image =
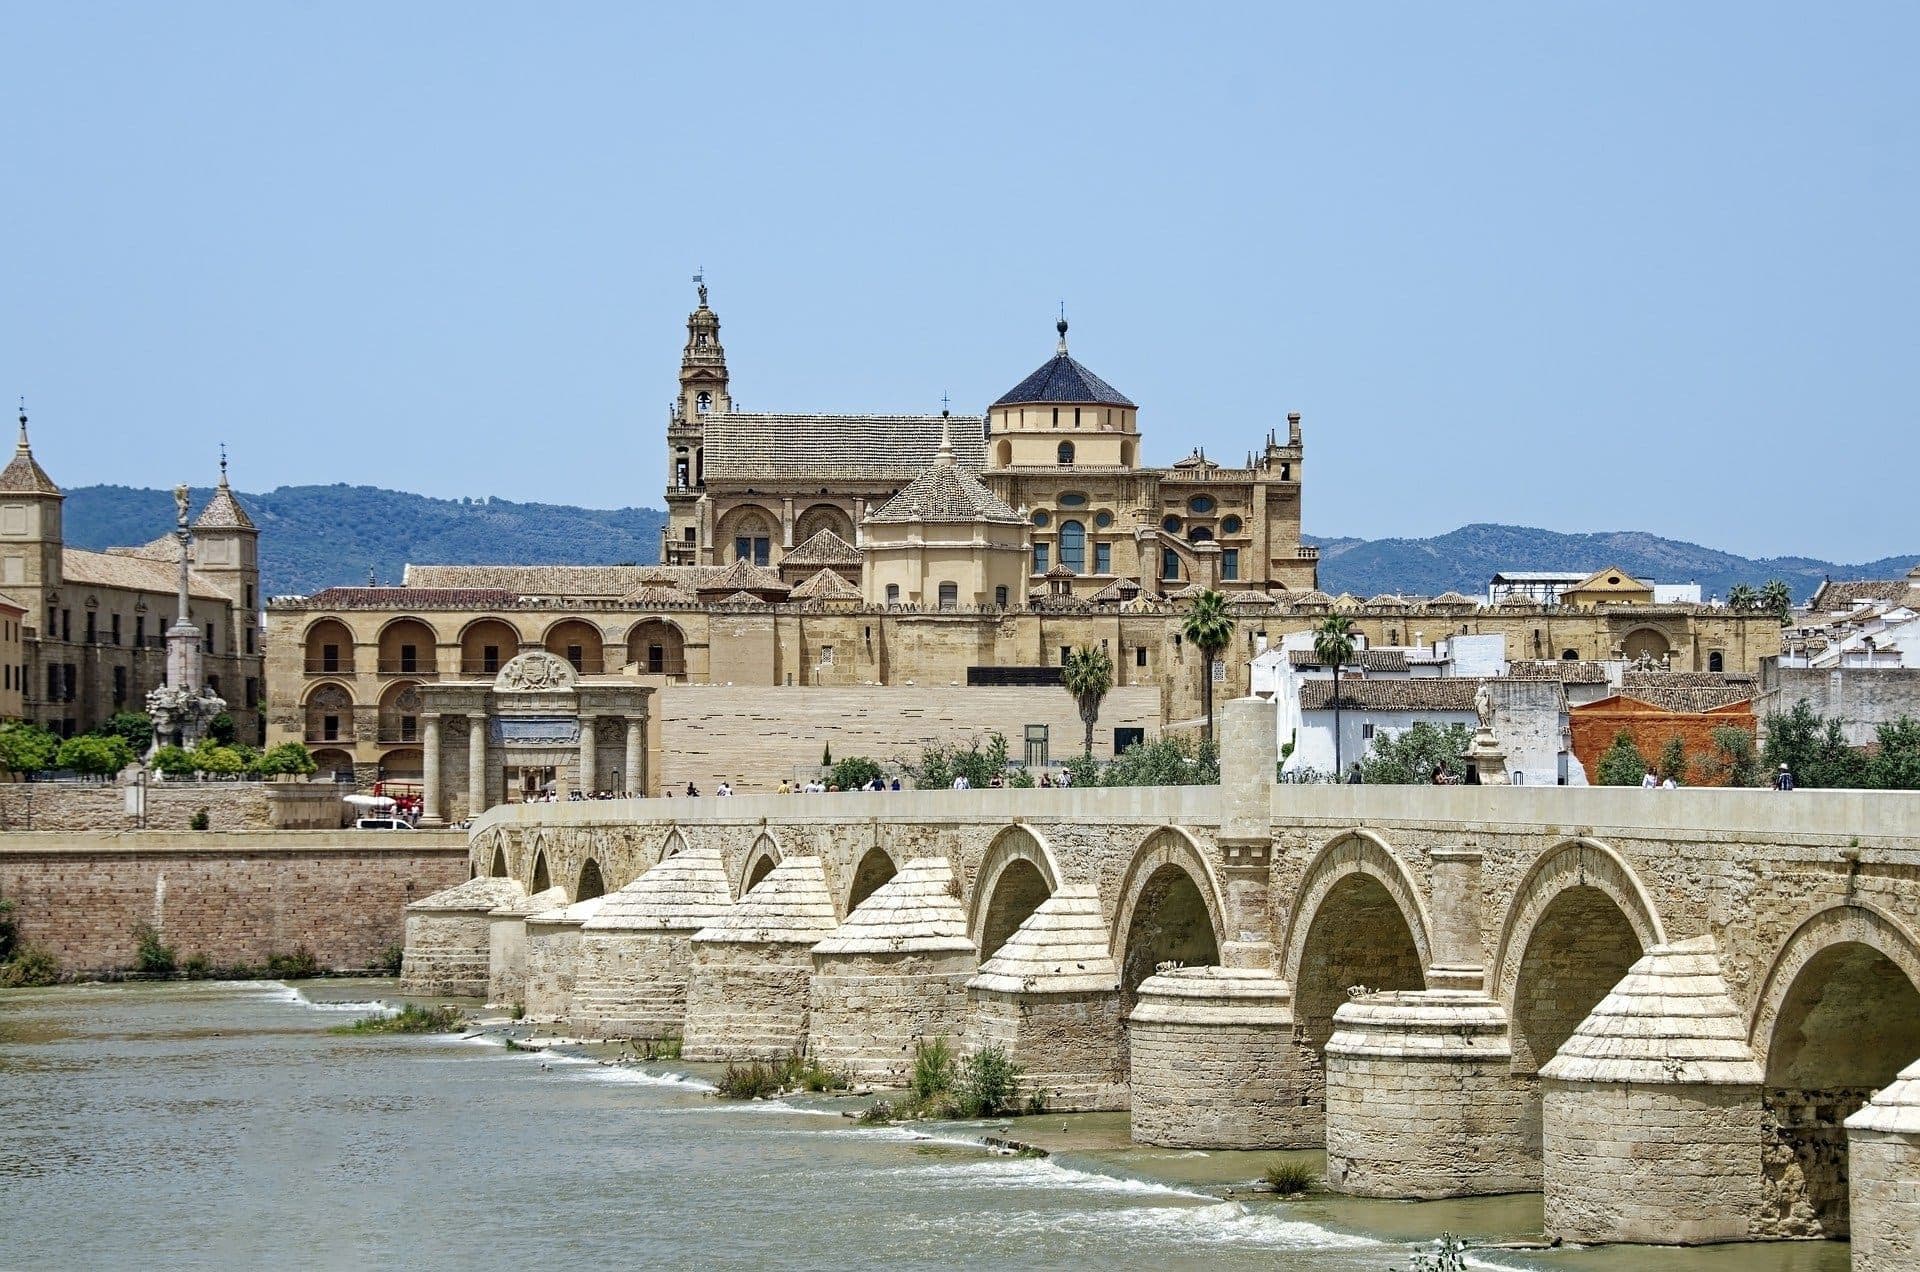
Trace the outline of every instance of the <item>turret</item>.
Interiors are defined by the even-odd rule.
[[[1055,356],[994,402],[988,412],[987,465],[990,471],[1013,468],[1136,467],[1138,455],[1137,406],[1069,354],[1067,346],[1068,324],[1063,315],[1056,325],[1058,340]]]
[[[259,595],[258,542],[259,532],[229,486],[226,455],[222,447],[218,485],[211,499],[193,522],[194,570],[231,599],[231,630],[223,634],[220,651],[244,655],[258,653]]]
[[[709,416],[732,410],[725,353],[720,341],[718,315],[710,308],[703,274],[695,274],[699,303],[687,321],[688,334],[679,375],[680,391],[671,411],[667,433],[666,501],[669,517],[663,532],[661,559],[663,564],[692,564],[697,547],[697,504],[704,487],[704,423]]]
[[[45,638],[58,639],[58,593],[63,583],[62,555],[63,547],[62,514],[64,495],[33,457],[28,434],[28,419],[23,403],[19,416],[19,431],[15,455],[0,473],[0,588],[10,592],[29,607],[28,621],[36,624]]]

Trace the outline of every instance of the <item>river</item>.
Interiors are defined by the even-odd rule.
[[[713,1100],[690,1065],[627,1067],[506,1049],[497,1039],[330,1034],[394,993],[391,981],[337,981],[92,985],[0,992],[0,1265],[9,1268],[480,1267],[598,1265],[921,1268],[955,1265],[1055,1268],[1246,1268],[1376,1272],[1406,1265],[1411,1243],[1451,1230],[1479,1242],[1537,1237],[1539,1196],[1418,1203],[1369,1202],[1321,1194],[1286,1201],[1244,1190],[1267,1163],[1319,1154],[1184,1153],[1127,1145],[1124,1115],[1044,1115],[1015,1121],[1013,1134],[1053,1149],[1049,1159],[989,1157],[975,1142],[990,1124],[861,1129],[839,1115],[846,1103],[822,1097],[740,1105]],[[1845,1244],[1810,1243],[1683,1250],[1476,1251],[1475,1265],[1517,1271],[1842,1272]]]

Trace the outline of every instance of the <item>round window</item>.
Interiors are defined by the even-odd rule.
[[[1049,513],[1045,510],[1035,510],[1032,515],[1032,523],[1037,527],[1044,527],[1048,525],[1050,521]]]
[[[1105,510],[1097,512],[1094,516],[1094,523],[1097,528],[1104,529],[1110,527],[1113,521],[1113,517],[1111,513]]]
[[[1222,533],[1231,535],[1239,533],[1242,528],[1242,520],[1236,516],[1230,515],[1222,519],[1221,528]]]
[[[1211,496],[1199,495],[1190,499],[1189,504],[1190,511],[1196,514],[1204,514],[1212,512],[1215,507],[1215,501]]]
[[[1167,516],[1163,518],[1162,527],[1165,531],[1172,533],[1178,533],[1181,528],[1181,520],[1176,516]]]
[[[1083,507],[1087,502],[1087,496],[1080,492],[1066,492],[1059,495],[1056,501],[1060,507],[1069,508]]]

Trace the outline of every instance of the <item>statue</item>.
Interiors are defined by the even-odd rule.
[[[189,526],[189,488],[183,484],[175,487],[173,492],[177,511],[177,527],[185,531]]]
[[[1480,729],[1491,731],[1494,719],[1494,707],[1493,698],[1489,686],[1483,682],[1477,688],[1473,698],[1473,704]]]
[[[164,744],[191,749],[204,737],[207,725],[227,708],[225,701],[204,688],[197,690],[170,684],[162,684],[149,692],[146,701],[153,728],[153,741],[147,757]]]

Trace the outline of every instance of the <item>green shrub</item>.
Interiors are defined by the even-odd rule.
[[[1036,780],[1031,771],[1023,766],[1014,770],[1006,781],[1009,787],[1017,789],[1031,789],[1037,786]]]
[[[929,1041],[923,1040],[917,1043],[909,1089],[915,1100],[924,1103],[945,1094],[951,1089],[954,1075],[954,1060],[951,1047],[945,1036]]]
[[[237,735],[235,723],[230,713],[222,712],[213,717],[208,723],[208,733],[210,740],[224,747],[233,745]]]
[[[189,829],[196,831],[205,831],[210,829],[210,810],[204,806],[195,811],[189,819]]]
[[[524,1003],[516,1003],[511,1006],[509,1013],[510,1018],[516,1021],[524,1019],[526,1012],[526,1007]]]
[[[288,776],[309,776],[317,770],[317,764],[306,747],[298,742],[286,742],[271,748],[257,757],[251,770],[264,777]]]
[[[642,1059],[648,1061],[676,1060],[681,1058],[683,1042],[680,1036],[670,1035],[660,1039],[644,1040],[637,1049]]]
[[[716,1085],[716,1094],[723,1098],[747,1100],[768,1098],[778,1093],[780,1086],[773,1071],[766,1064],[756,1061],[749,1064],[729,1064]]]
[[[0,897],[0,964],[8,961],[13,957],[18,943],[18,929],[17,920],[13,917],[14,905],[10,900]]]
[[[209,958],[204,954],[195,954],[188,957],[181,965],[181,972],[187,979],[194,980],[208,979],[213,975]]]
[[[879,1100],[860,1113],[858,1123],[869,1125],[883,1125],[892,1123],[895,1118],[895,1108],[889,1101]]]
[[[59,978],[58,964],[49,952],[30,946],[20,946],[11,959],[0,965],[0,987],[37,987],[55,984]]]
[[[467,1023],[460,1009],[450,1004],[428,1007],[410,1003],[402,1006],[398,1013],[391,1015],[376,1015],[365,1017],[330,1031],[345,1034],[411,1033],[448,1033],[461,1031]]]
[[[324,970],[312,952],[303,946],[290,953],[271,953],[267,961],[267,973],[270,978],[281,979],[309,979],[324,975]]]
[[[166,745],[156,749],[151,760],[152,767],[169,778],[189,777],[194,771],[194,763],[191,755],[180,746]]]
[[[843,791],[858,790],[882,775],[882,768],[876,761],[862,757],[847,757],[833,764],[829,780]]]
[[[71,737],[60,744],[55,763],[57,767],[92,776],[110,776],[119,772],[134,761],[135,753],[123,737],[87,734]]]
[[[177,969],[175,950],[163,944],[161,933],[152,925],[144,922],[135,925],[133,932],[137,945],[136,952],[136,969],[143,973],[159,975],[172,975]]]
[[[1419,721],[1398,735],[1383,732],[1376,734],[1369,752],[1359,760],[1364,784],[1429,784],[1436,769],[1442,766],[1456,776],[1464,773],[1471,735],[1465,725],[1458,723],[1440,726],[1428,721]]]
[[[16,721],[0,727],[0,768],[19,773],[40,772],[54,767],[61,743],[59,737],[43,727],[30,722]]]
[[[242,750],[207,739],[192,751],[192,761],[196,770],[215,776],[231,776],[244,772],[247,766],[246,755]]]
[[[1306,1165],[1295,1162],[1284,1162],[1270,1167],[1262,1174],[1262,1180],[1274,1193],[1284,1196],[1298,1195],[1309,1191],[1315,1181],[1315,1173]]]
[[[1613,741],[1601,757],[1597,769],[1598,782],[1603,786],[1640,786],[1647,772],[1647,765],[1639,752],[1632,733],[1623,729],[1618,732]]]
[[[121,737],[136,755],[143,753],[151,745],[153,738],[153,727],[150,718],[143,712],[122,711],[112,714],[97,732]]]
[[[378,970],[388,977],[398,977],[401,973],[404,960],[404,947],[399,945],[391,945],[384,950],[377,965]]]
[[[999,1045],[995,1044],[983,1048],[966,1059],[961,1065],[953,1094],[955,1112],[963,1118],[991,1117],[1014,1111],[1022,1071]]]

